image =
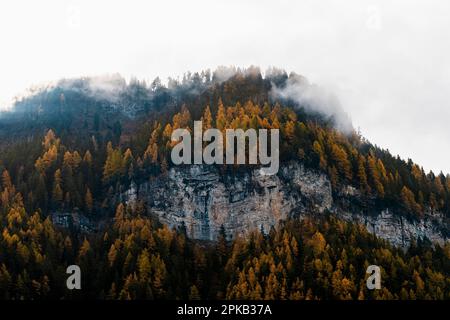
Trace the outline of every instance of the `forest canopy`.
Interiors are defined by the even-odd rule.
[[[266,234],[254,231],[248,238],[231,238],[224,231],[216,243],[206,243],[187,238],[183,228],[173,230],[159,223],[142,201],[132,206],[118,201],[115,196],[130,186],[166,175],[173,168],[170,153],[174,145],[170,134],[179,127],[193,131],[194,120],[202,120],[203,129],[278,129],[280,133],[280,162],[296,161],[327,176],[331,183],[334,198],[343,197],[342,190],[349,186],[358,191],[360,208],[381,207],[394,208],[397,214],[416,219],[429,215],[442,215],[446,224],[450,216],[450,175],[427,173],[410,159],[405,161],[370,143],[354,130],[345,133],[338,127],[337,114],[311,109],[311,102],[280,94],[274,96],[273,89],[284,90],[294,83],[310,86],[301,76],[274,69],[263,76],[259,69],[254,67],[244,70],[230,68],[185,75],[182,80],[169,79],[167,87],[157,78],[150,84],[136,80],[127,82],[118,76],[108,79],[109,86],[99,87],[94,79],[63,80],[17,102],[14,111],[0,116],[0,170],[2,174],[0,208],[0,297],[5,299],[78,298],[82,297],[112,299],[424,299],[450,299],[450,246],[431,245],[426,239],[415,242],[405,252],[369,234],[362,226],[337,220],[331,216],[319,219],[291,219]],[[78,211],[97,226],[87,232],[54,226],[51,217],[53,213]],[[77,263],[83,270],[90,270],[83,279],[82,293],[68,291],[65,287],[65,266]],[[365,286],[365,270],[369,263],[382,265],[383,290],[369,292]],[[233,174],[253,166],[217,165],[223,174]]]

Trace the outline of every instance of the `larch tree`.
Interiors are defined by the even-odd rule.
[[[226,125],[226,115],[225,108],[224,106],[221,98],[219,98],[218,104],[218,108],[216,116],[216,128],[222,131],[223,130],[225,129]]]
[[[212,128],[212,116],[211,111],[209,105],[207,105],[201,118],[203,129],[205,131],[208,129]]]

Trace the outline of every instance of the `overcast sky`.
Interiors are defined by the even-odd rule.
[[[0,5],[0,104],[4,105],[14,96],[33,84],[69,77],[119,72],[126,77],[134,76],[144,79],[182,75],[186,71],[198,71],[220,65],[259,66],[264,70],[271,65],[302,74],[312,82],[324,86],[336,94],[351,117],[354,125],[372,142],[404,158],[411,158],[428,170],[450,172],[450,1],[364,1],[360,0],[324,1],[162,1],[152,3],[148,1],[48,1],[1,0]]]

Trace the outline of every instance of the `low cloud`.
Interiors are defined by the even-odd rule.
[[[322,87],[309,83],[306,78],[303,77],[296,74],[291,74],[284,86],[279,87],[272,83],[271,95],[273,99],[280,99],[293,101],[297,106],[304,108],[307,112],[320,114],[330,120],[336,129],[346,134],[352,133],[354,129],[349,115],[345,112],[336,96],[331,92]]]
[[[245,76],[253,77],[256,76],[262,76],[261,69],[257,66],[251,65],[251,66],[244,68],[237,68],[234,66],[218,66],[214,72],[213,71],[213,75],[212,80],[217,83],[225,82],[233,77],[238,74]]]
[[[126,80],[118,74],[114,74],[110,75],[105,75],[93,77],[77,79],[64,79],[59,81],[56,86],[66,90],[77,91],[97,100],[104,100],[115,103],[119,101],[121,96],[126,89],[127,85]]]
[[[216,68],[216,69],[213,73],[213,81],[218,82],[218,83],[226,81],[232,77],[237,73],[237,71],[236,67],[232,66],[226,67],[228,66],[220,66]]]

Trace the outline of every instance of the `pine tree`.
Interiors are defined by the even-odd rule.
[[[91,213],[93,209],[93,199],[92,194],[89,188],[87,188],[85,198],[85,204],[88,212]]]
[[[383,198],[385,194],[384,186],[382,184],[380,178],[380,174],[376,164],[375,158],[370,155],[369,154],[367,161],[368,168],[370,175],[372,183],[379,196],[379,197]]]
[[[319,159],[319,165],[322,170],[326,170],[327,166],[327,162],[325,156],[325,154],[322,147],[318,141],[316,139],[313,144],[313,151],[315,152]]]
[[[191,300],[200,300],[200,295],[198,290],[196,286],[194,285],[193,284],[190,288],[189,296],[188,299]]]
[[[365,163],[364,156],[360,155],[358,159],[358,171],[357,175],[360,189],[365,193],[370,193],[370,188],[368,184],[365,166]]]
[[[61,185],[62,183],[61,172],[60,168],[55,171],[52,195],[53,202],[56,207],[60,207],[62,203],[63,199],[63,191]]]

